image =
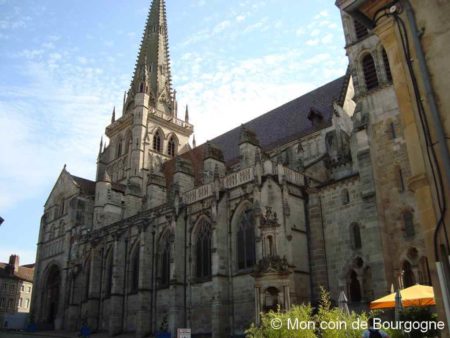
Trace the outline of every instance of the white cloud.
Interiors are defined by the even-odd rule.
[[[329,33],[328,34],[324,36],[321,40],[321,43],[324,44],[330,44],[333,40],[333,36],[334,38],[333,34]]]
[[[322,32],[318,29],[315,29],[310,32],[310,36],[313,37],[317,36]]]
[[[318,39],[310,39],[306,41],[306,44],[309,46],[317,46],[319,44],[320,40]]]
[[[69,51],[47,52],[43,50],[24,50],[15,57],[23,57],[23,73],[28,79],[26,87],[0,86],[0,133],[2,137],[2,154],[0,161],[2,172],[0,179],[0,210],[6,210],[31,197],[48,193],[48,183],[54,181],[65,162],[70,172],[92,179],[95,172],[95,162],[99,138],[108,120],[114,102],[120,101],[120,92],[126,86],[123,79],[112,78],[99,67],[88,66],[88,59],[81,55],[71,55]],[[79,62],[72,64],[72,59]]]
[[[212,33],[213,34],[217,34],[222,32],[226,29],[231,26],[231,22],[227,20],[226,20],[219,23],[213,28]]]

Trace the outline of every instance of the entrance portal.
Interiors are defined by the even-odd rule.
[[[46,305],[47,311],[47,323],[53,325],[57,316],[58,312],[59,297],[60,291],[61,276],[59,268],[54,264],[49,270],[47,278],[47,282],[45,285],[45,298],[47,306]]]

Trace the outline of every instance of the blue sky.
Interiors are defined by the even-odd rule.
[[[11,253],[19,254],[23,264],[33,262],[43,205],[64,164],[72,174],[93,179],[98,145],[114,105],[120,112],[123,95],[130,82],[150,0],[84,0],[72,1],[50,0],[0,0],[0,215],[6,220],[0,228],[0,261],[6,261]],[[179,115],[183,117],[184,105],[189,104],[191,122],[195,125],[195,136],[199,144],[344,74],[347,66],[344,47],[344,40],[339,13],[332,0],[166,0],[168,17],[173,83],[178,93]]]

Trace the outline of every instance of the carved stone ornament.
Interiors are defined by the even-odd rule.
[[[289,272],[289,266],[287,260],[285,256],[282,258],[277,255],[275,256],[268,256],[261,259],[255,267],[255,272],[259,274],[264,273],[284,273]]]
[[[270,207],[266,207],[266,211],[264,215],[261,216],[261,220],[260,221],[261,227],[279,227],[280,225],[278,222],[277,214],[276,212],[272,212],[272,208]]]

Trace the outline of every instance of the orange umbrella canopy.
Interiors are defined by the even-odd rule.
[[[420,306],[418,307],[435,305],[434,292],[432,287],[417,284],[413,286],[400,291],[401,294],[403,307]],[[375,300],[370,303],[370,309],[378,309],[395,308],[395,297],[396,293],[391,294],[386,296],[379,299]]]

